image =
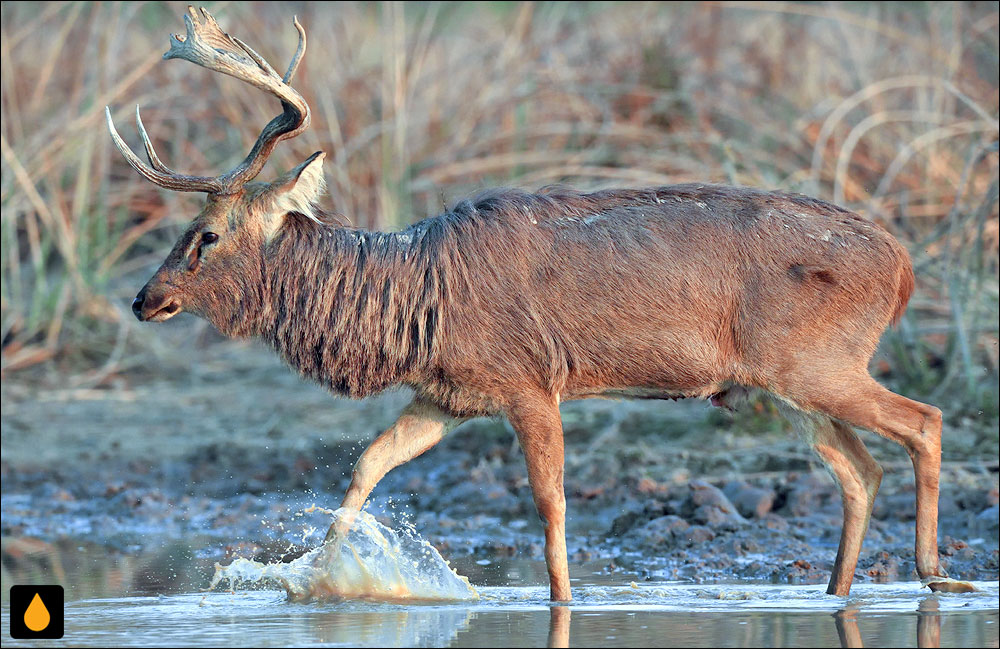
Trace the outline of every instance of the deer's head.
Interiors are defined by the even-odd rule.
[[[313,219],[313,204],[323,185],[323,152],[318,152],[273,183],[250,182],[258,175],[277,143],[302,133],[309,124],[309,106],[289,84],[306,48],[305,32],[296,19],[294,24],[299,34],[299,46],[283,78],[248,45],[222,31],[208,11],[189,8],[185,17],[186,35],[171,35],[171,46],[164,59],[179,58],[234,77],[277,96],[284,111],[266,125],[246,158],[235,169],[216,177],[189,176],[175,172],[159,161],[136,109],[137,126],[150,164],[139,159],[118,135],[106,108],[107,123],[115,144],[133,168],[150,181],[166,189],[208,193],[207,201],[155,274],[139,292],[132,304],[132,311],[140,321],[162,322],[185,310],[207,318],[217,326],[229,320],[249,286],[243,285],[258,275],[262,252],[291,212]]]

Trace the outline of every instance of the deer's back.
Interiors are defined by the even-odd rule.
[[[682,185],[642,190],[620,190],[585,194],[557,189],[538,194],[503,190],[484,194],[414,228],[422,237],[435,239],[446,288],[438,362],[431,373],[441,385],[429,385],[428,392],[453,403],[452,409],[491,410],[502,405],[504,392],[531,383],[567,399],[602,394],[662,397],[709,395],[731,382],[780,390],[782,378],[809,363],[815,372],[836,371],[845,363],[867,363],[885,326],[908,297],[913,278],[906,251],[882,228],[842,208],[803,196],[724,186]]]

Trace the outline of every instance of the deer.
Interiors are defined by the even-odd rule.
[[[585,192],[561,187],[488,190],[400,231],[380,232],[345,225],[318,205],[324,185],[322,150],[271,182],[254,182],[278,142],[300,135],[310,124],[310,108],[291,82],[306,49],[305,29],[293,18],[299,45],[283,76],[243,41],[224,32],[209,11],[187,8],[184,35],[172,34],[165,59],[181,59],[233,77],[277,97],[283,111],[265,126],[246,158],[230,171],[215,177],[183,175],[159,160],[136,108],[136,123],[149,163],[142,161],[121,138],[106,107],[107,125],[114,143],[134,171],[166,190],[207,193],[206,203],[132,302],[132,313],[142,322],[163,322],[184,311],[206,319],[226,337],[261,339],[302,375],[338,395],[360,399],[400,385],[415,395],[392,426],[373,440],[356,462],[341,507],[359,512],[379,480],[392,469],[430,450],[460,423],[477,417],[506,416],[522,448],[533,498],[543,529],[551,600],[572,600],[565,535],[564,448],[560,403],[585,398],[710,399],[717,405],[734,406],[751,392],[770,396],[794,422],[840,487],[844,523],[827,593],[848,596],[883,471],[853,428],[865,429],[902,445],[912,460],[916,489],[915,556],[921,582],[935,591],[968,592],[972,584],[949,578],[939,561],[937,541],[942,412],[892,392],[872,378],[867,368],[884,330],[902,317],[916,282],[908,252],[886,229],[844,208],[799,194],[705,183]],[[331,525],[326,541],[344,533],[343,522]]]

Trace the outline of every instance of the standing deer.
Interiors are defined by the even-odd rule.
[[[512,190],[491,190],[400,232],[375,232],[339,226],[315,205],[323,186],[322,151],[271,183],[252,183],[277,143],[300,134],[309,124],[309,106],[289,84],[306,47],[305,32],[296,20],[299,47],[283,78],[245,43],[223,32],[208,11],[188,8],[185,36],[173,36],[165,59],[180,58],[243,81],[277,96],[284,111],[266,125],[248,156],[234,170],[214,178],[176,174],[159,160],[136,112],[148,166],[129,149],[106,116],[114,143],[135,170],[162,188],[208,193],[207,202],[131,306],[139,321],[162,322],[185,310],[204,317],[228,337],[261,337],[298,371],[339,394],[360,399],[396,385],[410,386],[416,395],[393,426],[374,440],[357,462],[342,507],[358,512],[386,472],[432,448],[450,429],[471,418],[502,413],[510,420],[524,452],[530,484],[543,528],[552,600],[571,600],[565,539],[564,444],[559,408],[561,401],[594,397],[707,398],[726,406],[749,389],[769,392],[805,431],[815,452],[835,476],[843,495],[844,525],[828,593],[847,596],[883,472],[851,427],[865,428],[903,445],[912,459],[916,481],[916,560],[919,576],[934,590],[964,591],[972,586],[948,578],[937,557],[937,511],[942,419],[938,409],[889,392],[866,371],[883,330],[902,315],[915,283],[907,251],[882,228],[840,207],[802,195],[700,184],[586,193],[554,188],[533,194]]]

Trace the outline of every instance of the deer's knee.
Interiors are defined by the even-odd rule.
[[[927,405],[924,414],[924,421],[921,427],[921,432],[923,436],[927,437],[939,442],[942,429],[943,421],[942,411],[937,407]]]
[[[545,529],[547,529],[553,524],[561,524],[565,521],[566,505],[565,497],[561,490],[546,490],[546,492],[534,494],[534,498],[537,512]]]

